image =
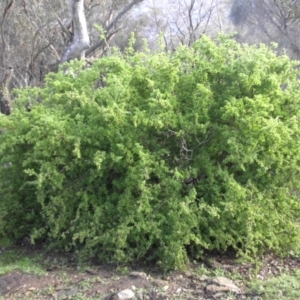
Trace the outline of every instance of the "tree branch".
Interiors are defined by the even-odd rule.
[[[108,34],[108,32],[114,27],[115,27],[119,20],[135,5],[139,3],[143,2],[143,0],[134,0],[126,6],[123,10],[119,12],[117,16],[104,28],[106,32],[107,36]],[[103,46],[104,42],[105,41],[101,40],[100,41],[86,51],[86,55],[88,56],[95,52],[97,49]]]

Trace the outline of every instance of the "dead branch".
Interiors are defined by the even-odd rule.
[[[35,34],[35,38],[36,38],[36,34],[39,33],[39,35],[43,38],[45,42],[49,43],[48,39],[45,37],[41,30],[44,26],[48,25],[47,23],[39,28],[35,22],[32,19],[29,14],[27,10],[26,3],[25,1],[22,1],[23,8],[26,15],[29,21],[37,30]],[[56,57],[59,62],[61,59],[57,51],[54,46],[53,46],[51,42],[49,46],[52,51]]]
[[[134,0],[126,6],[123,10],[119,12],[115,18],[108,24],[106,25],[104,29],[105,29],[107,37],[109,36],[109,31],[115,27],[120,19],[129,11],[133,8],[133,6],[139,3],[143,2],[143,0]],[[98,49],[102,47],[105,45],[105,41],[101,40],[100,41],[86,51],[86,55],[89,56],[95,52]],[[117,31],[120,29],[116,29]],[[105,39],[108,40],[108,38]]]

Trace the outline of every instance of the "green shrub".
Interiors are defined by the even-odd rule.
[[[269,249],[280,253],[299,248],[299,221],[300,209],[298,183],[300,154],[299,117],[300,90],[296,65],[285,56],[278,57],[268,47],[240,45],[230,38],[222,37],[214,41],[204,36],[191,47],[181,47],[173,54],[161,52],[153,54],[133,53],[129,51],[124,55],[118,53],[96,61],[88,69],[79,61],[69,63],[56,74],[49,74],[44,87],[19,90],[13,113],[9,116],[0,116],[0,128],[6,129],[0,136],[0,148],[1,166],[10,161],[11,167],[0,167],[0,237],[16,239],[31,235],[32,241],[46,240],[54,247],[77,251],[85,258],[96,256],[105,261],[124,262],[139,260],[154,260],[165,268],[183,267],[188,262],[188,254],[194,258],[200,257],[204,249],[217,250],[235,249],[239,254],[250,255]],[[23,108],[27,102],[33,103],[30,113]]]

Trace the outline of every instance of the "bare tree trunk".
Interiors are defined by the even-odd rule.
[[[2,53],[0,65],[3,67],[5,67],[5,57],[7,53],[6,54],[7,47],[4,35],[4,26],[7,15],[9,11],[12,7],[14,3],[14,0],[11,0],[7,5],[5,8],[2,18],[1,27],[0,26],[1,31],[2,49]]]
[[[83,58],[85,50],[89,49],[89,38],[86,19],[84,12],[84,0],[69,0],[69,5],[70,7],[73,24],[74,35],[71,44],[67,48],[61,59],[61,63],[77,58]]]
[[[9,89],[9,85],[12,77],[13,69],[10,67],[5,73],[2,81],[0,85],[0,113],[7,115],[11,114],[12,110],[12,102],[10,93]]]

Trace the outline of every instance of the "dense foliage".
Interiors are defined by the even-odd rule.
[[[9,116],[0,116],[0,151],[1,163],[0,174],[0,236],[16,239],[29,235],[33,241],[47,241],[51,246],[76,251],[84,257],[97,256],[104,261],[125,262],[140,260],[153,260],[167,268],[183,267],[190,257],[199,258],[204,249],[213,250],[235,249],[238,254],[253,255],[268,248],[281,253],[292,249],[298,251],[300,206],[298,189],[300,152],[299,121],[300,88],[296,64],[284,56],[277,57],[272,50],[263,45],[259,47],[240,45],[230,38],[220,36],[215,42],[204,36],[191,47],[181,47],[173,54],[158,52],[154,54],[134,53],[129,47],[124,55],[117,52],[110,56],[96,61],[87,68],[83,62],[72,62],[63,67],[59,72],[48,76],[44,87],[19,90],[13,113]],[[29,101],[32,107],[30,113],[24,108]]]

